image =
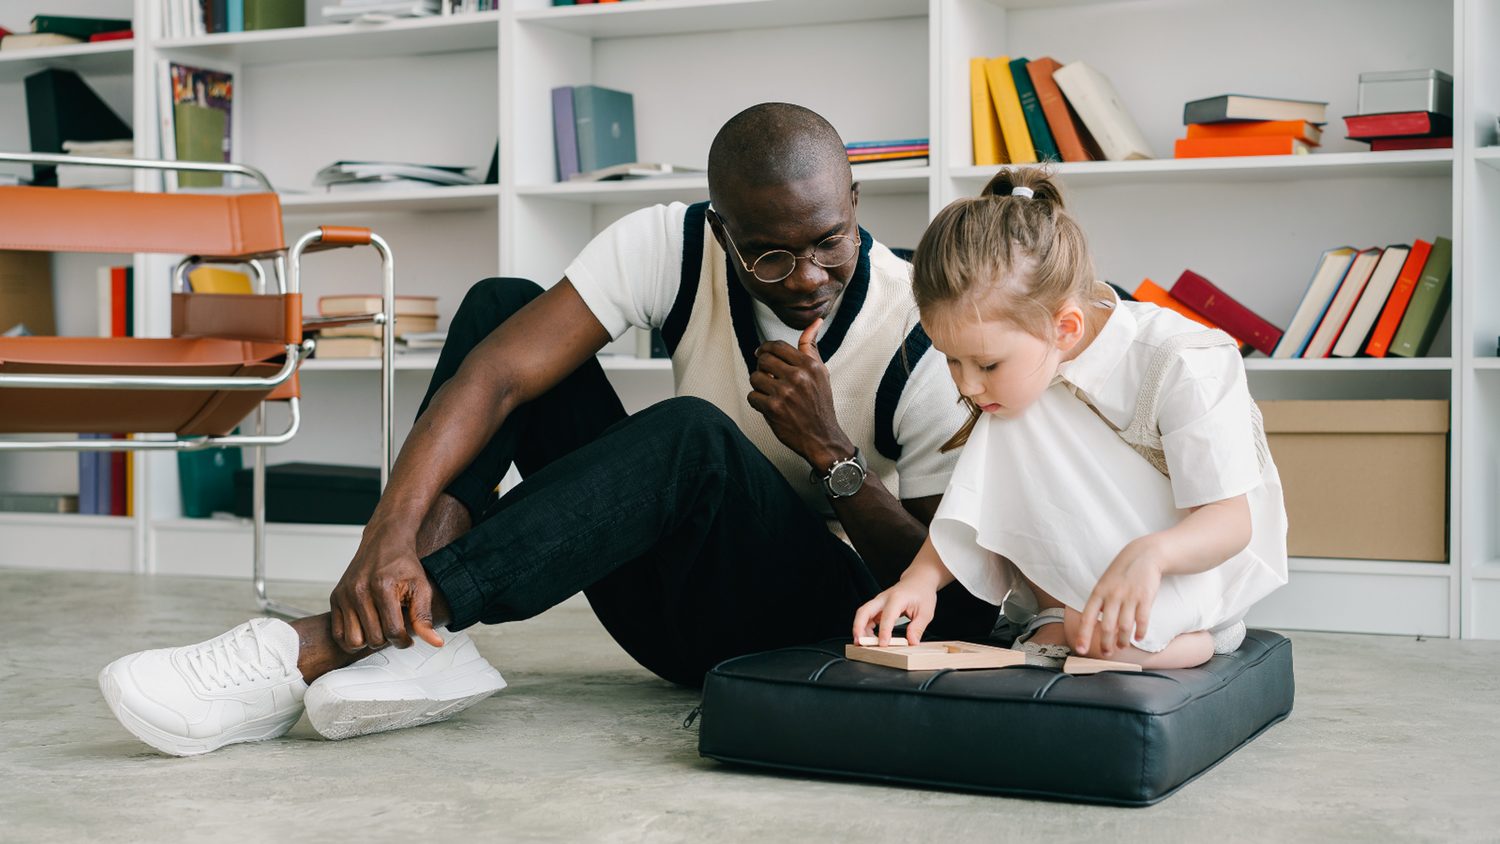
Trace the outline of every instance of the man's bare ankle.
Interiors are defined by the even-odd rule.
[[[332,671],[346,666],[380,649],[364,649],[354,654],[346,653],[338,644],[332,634],[330,613],[296,619],[290,623],[299,636],[298,667],[306,683],[310,684],[319,677]]]

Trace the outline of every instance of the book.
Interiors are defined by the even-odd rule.
[[[314,184],[320,186],[340,186],[352,183],[390,181],[398,179],[446,186],[479,184],[479,180],[467,173],[470,167],[417,164],[394,162],[339,161],[325,167],[315,175]]]
[[[898,148],[917,147],[927,148],[929,144],[929,138],[913,138],[911,139],[904,139],[881,141],[850,142],[845,144],[846,151],[865,150],[894,147]]]
[[[134,137],[130,128],[74,71],[52,68],[25,77],[25,91],[31,151],[45,153],[64,153],[64,141],[92,141],[128,139]],[[48,165],[33,165],[33,184],[54,187],[57,181],[56,167]]]
[[[423,316],[399,315],[395,327],[395,338],[401,339],[412,333],[427,333],[437,331],[437,316]],[[352,325],[318,329],[320,338],[341,337],[372,337],[378,339],[382,337],[384,325]]]
[[[925,156],[929,150],[929,145],[925,142],[915,143],[890,142],[886,144],[875,144],[853,148],[846,148],[846,154],[852,159],[858,156],[865,156],[888,153],[913,153]]]
[[[1081,61],[1076,61],[1056,70],[1053,74],[1054,79],[1108,160],[1154,159],[1155,155],[1135,121],[1123,104],[1115,88],[1105,76]]]
[[[1191,124],[1187,126],[1187,138],[1191,140],[1232,138],[1287,137],[1296,138],[1311,146],[1319,146],[1323,132],[1319,126],[1303,120],[1263,121],[1208,124]]]
[[[1302,358],[1319,359],[1328,357],[1366,286],[1382,255],[1382,249],[1372,248],[1358,252],[1312,337]]]
[[[110,19],[81,17],[58,15],[36,15],[31,20],[31,32],[59,34],[86,41],[96,34],[124,31],[132,29],[132,22],[127,19]]]
[[[396,18],[411,17],[429,17],[441,14],[438,0],[379,0],[352,3],[345,0],[339,6],[324,6],[321,14],[331,22],[340,23],[359,21],[374,23],[383,23]]]
[[[1406,112],[1400,113],[1344,116],[1347,138],[1358,140],[1397,137],[1451,137],[1453,133],[1451,116],[1428,112]]]
[[[232,133],[234,82],[232,74],[168,62],[166,67],[170,83],[170,105],[173,160],[227,162],[232,160]],[[224,184],[223,174],[182,172],[176,175],[175,185],[179,187],[218,187]]]
[[[227,0],[226,8],[227,12],[227,23],[226,32],[242,32],[245,28],[245,0]]]
[[[108,515],[117,516],[128,516],[128,483],[126,453],[122,451],[103,452],[109,464],[109,473],[110,495]],[[114,434],[109,437],[115,439],[124,439],[124,434]]]
[[[1433,244],[1419,239],[1415,241],[1379,317],[1365,348],[1365,353],[1373,358],[1385,356],[1393,339],[1430,254]]]
[[[97,33],[89,37],[88,42],[93,43],[122,40],[132,40],[135,33],[131,30],[121,30],[123,31]]]
[[[1371,151],[1388,151],[1422,149],[1451,149],[1453,145],[1453,137],[1443,137],[1378,138],[1369,140]]]
[[[1062,160],[1066,162],[1094,160],[1102,155],[1092,137],[1062,93],[1054,78],[1054,72],[1063,66],[1048,56],[1028,63],[1027,71],[1033,83],[1050,132]]]
[[[554,134],[554,141],[558,181],[568,181],[579,169],[577,136],[573,105],[573,90],[571,86],[562,86],[551,90],[552,99]]]
[[[9,336],[52,335],[56,333],[56,315],[54,303],[53,258],[50,252],[0,250],[0,333],[15,332]]]
[[[102,266],[97,269],[96,280],[96,327],[94,336],[107,338],[113,336],[112,299],[113,282],[112,278],[115,267]]]
[[[31,493],[15,493],[0,493],[0,512],[45,513],[80,513],[80,496],[71,494]]]
[[[1411,251],[1411,247],[1404,245],[1393,245],[1385,249],[1367,284],[1331,351],[1333,357],[1354,357],[1362,351]]]
[[[1449,305],[1451,294],[1452,242],[1448,238],[1436,237],[1426,263],[1394,338],[1390,344],[1388,354],[1408,358],[1426,356]]]
[[[1037,162],[1037,157],[1012,75],[1009,57],[1002,56],[987,61],[985,65],[986,77],[991,98],[996,111],[1009,163],[1019,164]]]
[[[397,338],[409,349],[413,350],[432,349],[441,349],[446,342],[447,331],[413,331],[405,333]]]
[[[318,302],[319,313],[323,316],[338,316],[379,312],[383,310],[383,298],[379,295],[342,295],[321,297]],[[426,296],[413,296],[397,295],[394,300],[394,313],[398,316],[437,316],[436,302],[438,297]]]
[[[44,33],[42,34],[10,34],[0,37],[0,51],[11,51],[62,46],[84,43],[82,39],[56,34]]]
[[[971,117],[975,166],[995,166],[1009,161],[1004,150],[1000,125],[990,94],[985,67],[988,59],[978,57],[970,59]]]
[[[640,179],[689,174],[702,172],[701,170],[663,163],[641,162],[630,162],[615,165],[597,170],[579,172],[572,175],[569,181],[578,182],[589,182]]]
[[[129,300],[129,279],[126,267],[112,267],[111,272],[111,294],[110,301],[111,327],[109,336],[116,338],[129,336],[129,323],[127,311],[127,304]]]
[[[78,456],[78,510],[80,514],[92,515],[98,513],[98,498],[97,473],[98,453],[89,451],[79,451]],[[79,440],[95,439],[96,434],[79,434]]]
[[[1282,337],[1282,332],[1218,288],[1206,279],[1191,271],[1184,271],[1170,290],[1170,296],[1215,322],[1227,333],[1242,343],[1247,343],[1263,353],[1270,354]]]
[[[1137,288],[1132,295],[1139,301],[1146,302],[1172,310],[1209,328],[1222,330],[1220,326],[1200,313],[1172,297],[1167,290],[1154,283],[1150,279],[1146,279]]]
[[[929,157],[929,151],[925,149],[851,155],[847,158],[851,164],[872,161],[902,159],[924,159]]]
[[[1350,247],[1341,247],[1325,251],[1320,258],[1308,287],[1294,315],[1272,357],[1282,359],[1301,357],[1325,313],[1355,257],[1356,251]]]
[[[1009,68],[1038,160],[1045,161],[1061,161],[1062,159],[1050,133],[1045,115],[1042,110],[1036,88],[1027,70],[1029,62],[1026,58],[1011,60]]]
[[[99,451],[94,453],[96,459],[94,463],[96,471],[95,484],[95,508],[92,514],[99,515],[110,515],[112,511],[112,493],[113,489],[112,474],[112,457],[110,452]],[[110,439],[112,435],[106,434],[92,434],[93,439]]]
[[[244,31],[251,31],[292,27],[300,27],[305,25],[305,7],[304,0],[244,0]]]
[[[1185,125],[1217,123],[1231,121],[1270,121],[1299,120],[1320,125],[1326,123],[1326,102],[1280,99],[1231,94],[1218,96],[1185,103],[1183,121]]]
[[[213,266],[199,266],[188,273],[189,292],[217,294],[249,294],[253,293],[250,277],[246,274]]]
[[[1178,159],[1198,158],[1273,155],[1304,155],[1310,153],[1310,146],[1303,141],[1290,137],[1251,137],[1239,138],[1180,139],[1175,142],[1174,157]]]
[[[317,341],[314,354],[314,358],[379,358],[382,354],[382,341],[377,338],[362,336],[321,338]]]
[[[633,95],[590,84],[573,88],[573,106],[578,148],[579,171],[587,172],[637,161],[634,122]]]

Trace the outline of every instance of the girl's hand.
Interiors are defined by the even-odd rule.
[[[919,644],[923,632],[934,616],[938,590],[952,581],[953,577],[939,558],[929,537],[899,582],[859,608],[854,621],[853,632],[855,642],[861,637],[870,636],[878,623],[878,647],[889,647],[892,632],[903,613],[910,621],[905,635],[909,645]]]
[[[1082,611],[1082,621],[1072,643],[1073,650],[1081,655],[1093,656],[1095,626],[1098,625],[1098,652],[1104,658],[1110,658],[1116,651],[1129,647],[1133,638],[1139,640],[1146,635],[1151,609],[1158,592],[1164,568],[1164,553],[1157,533],[1133,541],[1123,549],[1100,579]]]

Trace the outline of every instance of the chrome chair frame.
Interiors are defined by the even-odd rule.
[[[286,429],[277,435],[265,435],[265,401],[256,407],[255,435],[184,437],[162,440],[0,440],[0,451],[194,451],[208,448],[249,447],[254,449],[252,500],[253,544],[253,583],[259,611],[296,619],[311,614],[268,597],[265,573],[265,447],[288,443],[301,429],[300,399],[288,398],[290,420]],[[314,352],[316,341],[306,337],[301,344],[285,344],[286,362],[274,376],[260,377],[0,374],[0,388],[201,390],[273,390],[290,380],[300,364]],[[0,161],[18,163],[84,165],[167,171],[215,172],[250,177],[268,192],[275,192],[267,177],[257,169],[242,164],[99,158],[53,154],[0,152]],[[308,328],[356,324],[394,325],[394,261],[388,242],[372,231],[369,238],[382,260],[382,312],[342,317],[304,319]],[[381,385],[381,492],[387,484],[393,462],[394,330],[382,330]],[[323,240],[322,228],[303,234],[285,255],[273,258],[273,273],[279,294],[300,293],[300,264],[303,253]],[[196,263],[223,262],[227,259],[188,255],[172,269],[172,291],[183,292],[187,268]],[[258,292],[265,293],[266,273],[257,261],[249,261],[255,271]]]

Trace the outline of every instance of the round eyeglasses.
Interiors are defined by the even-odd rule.
[[[823,268],[830,269],[844,266],[858,254],[861,242],[858,236],[834,235],[821,241],[810,256],[798,256],[786,250],[773,250],[760,255],[753,264],[746,263],[726,227],[724,233],[741,265],[758,280],[767,283],[780,283],[795,271],[797,261],[806,259]]]

